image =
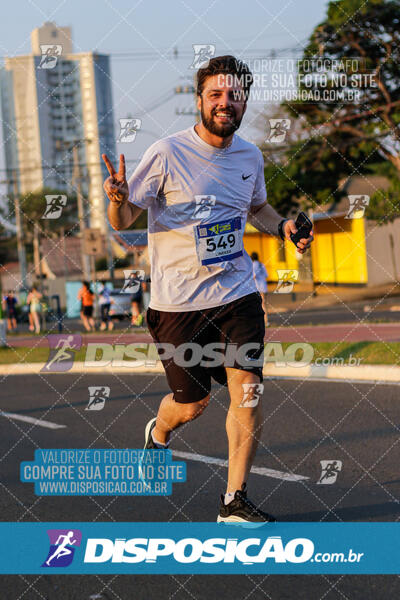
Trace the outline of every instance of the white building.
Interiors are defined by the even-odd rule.
[[[87,216],[87,225],[107,231],[106,212],[106,198],[102,188],[104,179],[108,174],[101,160],[101,153],[106,152],[114,161],[116,154],[109,56],[92,52],[73,53],[70,27],[57,27],[54,23],[46,23],[31,33],[32,54],[5,59],[5,65],[1,72],[1,98],[6,165],[9,181],[16,175],[20,194],[48,187],[69,191],[73,190],[73,156],[72,147],[79,142],[78,155],[83,194],[88,197]],[[12,183],[8,191],[12,194]]]

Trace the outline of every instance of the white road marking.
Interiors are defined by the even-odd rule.
[[[56,429],[65,428],[65,425],[61,425],[44,420],[42,420],[31,417],[18,414],[5,412],[0,410],[0,416],[8,417],[9,418],[26,422],[36,425],[52,429]]]
[[[296,482],[310,479],[309,477],[293,474],[263,467],[257,467],[253,466],[250,471],[255,474],[282,480]],[[213,457],[197,454],[173,450],[172,452],[174,457],[212,464],[216,464],[220,466],[227,467],[229,461]]]
[[[270,380],[293,380],[307,382],[315,382],[328,383],[333,382],[342,383],[359,384],[382,385],[390,385],[399,386],[400,382],[388,380],[388,381],[375,380],[351,379],[319,377],[313,376],[305,378],[306,377],[286,376],[269,376],[264,374],[264,378]]]

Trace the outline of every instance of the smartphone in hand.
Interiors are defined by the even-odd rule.
[[[307,215],[304,212],[300,212],[295,222],[296,227],[298,231],[294,234],[290,234],[290,237],[293,243],[297,246],[297,244],[302,238],[307,239],[310,235],[313,226],[311,221]]]

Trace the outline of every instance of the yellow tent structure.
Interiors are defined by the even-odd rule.
[[[314,282],[345,284],[367,284],[368,280],[364,218],[345,219],[345,213],[339,214],[315,213],[314,218],[314,241],[311,247],[313,278]],[[298,264],[294,245],[290,242],[283,242],[277,237],[258,232],[253,226],[247,223],[244,235],[244,244],[246,251],[250,254],[255,251],[267,268],[269,281],[278,281],[277,269],[298,269]]]

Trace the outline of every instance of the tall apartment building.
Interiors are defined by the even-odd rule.
[[[102,187],[104,179],[108,174],[101,160],[101,154],[105,152],[114,159],[116,155],[109,56],[92,52],[73,53],[70,28],[47,23],[31,32],[32,54],[5,59],[5,65],[1,72],[1,98],[6,166],[9,180],[16,174],[20,194],[48,187],[64,190],[66,194],[73,189],[74,183],[73,155],[72,146],[77,145],[83,195],[89,199],[85,209],[88,225],[107,231],[106,210],[106,198]],[[12,183],[8,191],[12,193]]]

